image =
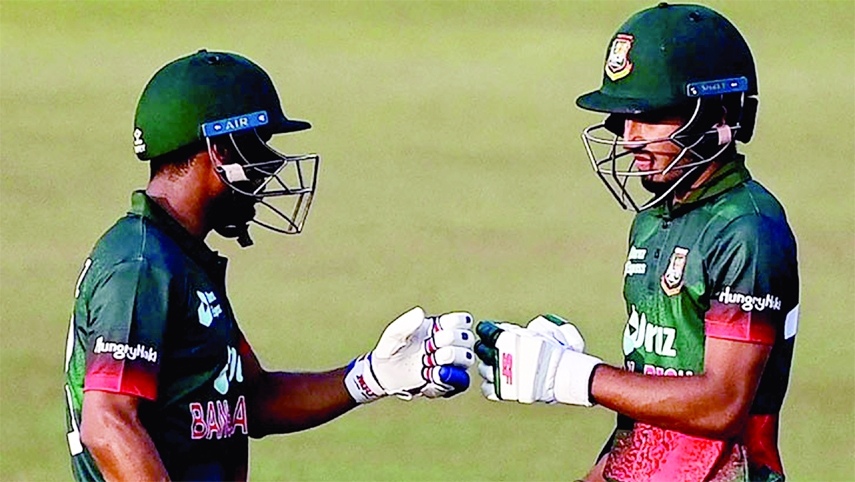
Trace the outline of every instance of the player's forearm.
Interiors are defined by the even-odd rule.
[[[86,446],[106,480],[113,481],[125,480],[132,481],[146,480],[153,481],[169,481],[169,476],[149,435],[136,418],[106,413],[102,413],[84,420],[81,429],[81,441]]]
[[[255,386],[249,408],[250,412],[250,436],[257,438],[276,433],[289,433],[314,427],[336,418],[355,407],[356,403],[347,392],[343,380],[346,369],[341,368],[333,371],[318,373],[302,373],[268,372],[261,375]]]
[[[640,374],[605,365],[599,365],[592,376],[591,396],[599,404],[639,421],[667,429],[704,437],[726,439],[738,433],[747,415],[751,400],[736,390],[731,390],[725,385],[716,382],[706,375],[683,377],[655,377]]]

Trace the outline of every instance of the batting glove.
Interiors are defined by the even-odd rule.
[[[429,398],[450,397],[469,388],[470,380],[466,369],[474,363],[475,359],[472,349],[476,338],[471,330],[472,316],[464,312],[447,313],[440,316],[426,316],[421,307],[415,307],[400,316],[387,326],[374,350],[356,359],[349,365],[345,380],[345,385],[352,398],[359,403],[367,403],[387,395],[395,395],[408,401],[417,395]]]
[[[565,319],[555,314],[541,314],[532,319],[526,327],[528,329],[553,340],[561,345],[574,351],[580,353],[584,352],[585,344],[583,337],[576,327]]]
[[[483,379],[482,392],[488,399],[512,401],[529,404],[537,401],[549,403],[561,403],[585,406],[592,406],[590,399],[590,381],[594,368],[603,361],[598,358],[582,353],[584,342],[575,327],[554,315],[542,315],[531,321],[526,329],[512,324],[486,321],[479,323],[476,332],[480,340],[476,342],[475,351],[482,362],[479,366],[479,374]]]

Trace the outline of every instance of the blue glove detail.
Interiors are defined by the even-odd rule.
[[[437,376],[440,382],[449,386],[453,389],[442,397],[447,398],[467,390],[470,385],[470,378],[466,369],[456,366],[443,366],[439,368]]]

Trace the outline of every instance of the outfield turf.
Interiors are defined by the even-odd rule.
[[[372,346],[387,321],[417,302],[432,312],[467,309],[477,317],[523,321],[542,311],[561,313],[578,323],[591,351],[614,363],[621,360],[620,339],[625,319],[621,296],[621,276],[631,215],[619,209],[591,171],[578,135],[599,117],[575,108],[575,96],[599,86],[606,43],[623,19],[653,1],[475,2],[122,2],[3,2],[0,10],[0,480],[67,480],[70,476],[64,424],[63,357],[74,284],[83,259],[100,234],[127,209],[130,191],[145,185],[148,166],[135,160],[132,149],[132,111],[145,83],[162,64],[203,47],[239,52],[264,65],[277,85],[288,115],[313,122],[314,129],[274,141],[285,152],[315,151],[323,155],[318,194],[304,234],[293,239],[255,231],[256,247],[242,251],[234,243],[212,238],[211,243],[232,259],[228,279],[231,298],[248,338],[267,367],[312,370],[338,367]],[[855,304],[855,4],[848,2],[721,1],[708,2],[737,23],[757,57],[761,104],[755,140],[745,148],[752,173],[782,199],[799,240],[802,286],[801,324],[780,436],[785,468],[792,481],[855,480],[855,366],[853,328]],[[563,480],[583,475],[612,428],[613,416],[608,410],[487,403],[476,389],[455,398],[438,402],[382,400],[315,430],[253,442],[251,475],[257,480]]]

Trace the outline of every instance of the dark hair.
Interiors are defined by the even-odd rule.
[[[151,159],[150,161],[150,180],[161,174],[172,176],[180,175],[186,173],[192,160],[201,150],[206,149],[205,143],[200,142],[196,142],[165,154]]]

